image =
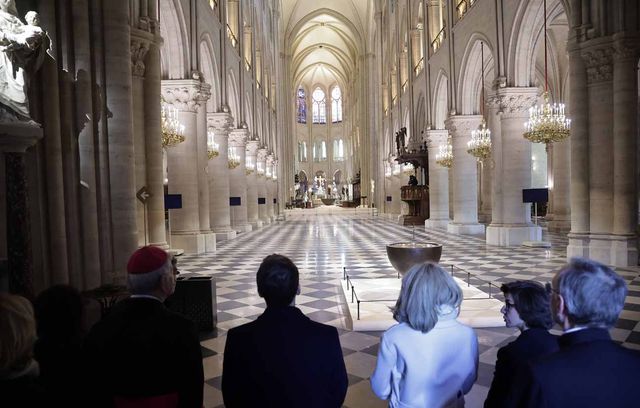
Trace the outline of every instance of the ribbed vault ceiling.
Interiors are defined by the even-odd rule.
[[[285,36],[285,47],[291,55],[291,73],[295,84],[306,83],[311,85],[320,84],[328,85],[337,82],[344,87],[354,73],[359,56],[363,53],[364,39],[371,23],[369,18],[374,0],[282,0],[282,15],[286,29]]]

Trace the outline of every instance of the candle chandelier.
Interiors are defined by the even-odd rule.
[[[240,160],[239,157],[234,150],[230,146],[228,154],[228,167],[229,169],[233,169],[237,168],[240,164]]]
[[[544,12],[544,29],[543,33],[544,37],[545,85],[545,89],[543,95],[544,102],[540,105],[530,108],[529,112],[530,118],[525,124],[525,132],[523,136],[528,140],[535,143],[543,143],[547,144],[561,141],[569,137],[571,120],[565,116],[565,105],[562,103],[550,103],[550,93],[548,89],[547,48],[547,34],[546,36],[547,27],[546,0],[543,1]]]
[[[468,141],[467,146],[467,152],[478,159],[478,161],[482,161],[491,156],[491,131],[487,128],[484,113],[485,100],[484,95],[484,79],[485,75],[484,68],[484,45],[481,41],[481,63],[482,67],[481,72],[482,77],[481,80],[481,91],[482,99],[481,108],[482,120],[479,128],[471,132],[471,140]]]
[[[184,142],[185,138],[184,133],[185,127],[178,119],[178,110],[163,102],[161,105],[161,118],[162,140],[162,145],[164,148],[168,147],[172,147],[180,143]]]
[[[207,133],[207,153],[208,159],[212,159],[218,156],[219,156],[219,144],[215,142],[214,136],[214,132],[210,129]]]
[[[449,135],[446,144],[439,146],[439,150],[436,156],[436,163],[442,167],[451,168],[453,164],[453,151],[452,144],[451,135]]]

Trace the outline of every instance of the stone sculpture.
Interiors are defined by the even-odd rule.
[[[38,70],[42,64],[46,52],[49,47],[49,40],[46,34],[39,25],[39,18],[36,12],[30,11],[24,16],[28,24],[23,24],[18,16],[14,0],[0,0],[0,122],[31,121],[28,98],[29,77]]]

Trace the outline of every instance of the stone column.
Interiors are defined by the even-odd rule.
[[[276,197],[273,179],[274,158],[273,154],[268,154],[266,160],[266,169],[265,171],[267,199],[267,214],[271,221],[275,221],[275,210],[274,212],[275,205],[273,201]]]
[[[638,146],[638,76],[637,69],[640,47],[640,40],[636,38],[622,38],[616,39],[613,69],[613,106],[614,110],[613,129],[613,229],[610,264],[622,266],[634,266],[638,264],[638,237],[637,233],[638,219],[638,166],[637,162]]]
[[[541,227],[531,224],[531,203],[522,203],[522,190],[531,187],[531,143],[523,138],[523,125],[528,117],[528,109],[535,104],[538,98],[538,88],[500,88],[495,95],[489,98],[489,102],[498,108],[500,116],[500,134],[495,137],[500,139],[501,151],[494,151],[493,158],[495,165],[496,182],[494,186],[492,201],[494,205],[492,213],[492,224],[487,228],[486,239],[488,244],[505,246],[520,245],[525,241],[532,241],[541,240],[542,233]]]
[[[588,247],[589,241],[589,161],[589,114],[586,102],[588,98],[586,66],[579,47],[572,39],[568,44],[569,58],[569,69],[571,118],[570,167],[570,178],[571,230],[568,235],[567,258],[578,256],[585,257],[589,255]]]
[[[206,234],[202,234],[199,216],[199,193],[198,172],[203,170],[198,167],[198,135],[197,112],[200,103],[209,94],[210,86],[197,80],[186,79],[188,80],[167,80],[162,82],[162,91],[165,102],[171,106],[178,109],[180,122],[185,126],[185,141],[167,149],[167,159],[169,194],[182,194],[182,208],[170,210],[171,238],[171,247],[183,249],[185,252],[198,254],[206,251]]]
[[[112,283],[123,283],[126,275],[126,266],[131,253],[137,248],[137,227],[136,223],[134,146],[132,122],[132,85],[129,14],[128,2],[122,0],[103,2],[104,40],[104,55],[106,104],[112,116],[106,118],[108,130],[109,195],[111,212],[113,267],[111,279]]]
[[[149,109],[145,109],[145,71],[146,67],[144,62],[149,48],[149,40],[147,36],[151,35],[140,30],[132,29],[131,49],[132,89],[132,107],[135,162],[135,190],[147,189],[146,172],[146,137],[150,136],[145,128],[145,115]],[[147,224],[147,214],[146,201],[144,204],[140,199],[136,199],[137,240],[138,246],[143,246],[148,243]],[[161,139],[157,133],[156,139]],[[155,110],[159,107],[154,104]]]
[[[259,219],[258,208],[257,172],[256,171],[257,153],[259,146],[259,140],[248,140],[246,147],[246,154],[247,202],[247,215],[248,221],[254,230],[263,227],[262,221]]]
[[[548,225],[548,230],[552,232],[568,233],[571,227],[570,216],[570,161],[571,137],[570,139],[555,143],[547,149],[548,159],[551,163],[551,171],[549,181],[550,198],[552,201],[552,218]]]
[[[149,195],[146,202],[147,212],[148,243],[165,249],[169,249],[166,234],[164,200],[163,159],[163,151],[161,137],[161,113],[159,108],[161,99],[161,83],[159,38],[150,43],[145,64],[144,94],[145,142],[146,187]]]
[[[207,124],[206,101],[210,98],[210,93],[202,93],[197,114],[197,147],[198,191],[199,204],[198,206],[199,212],[200,232],[205,236],[205,252],[212,252],[216,250],[216,235],[211,231],[210,220],[210,204],[209,181],[207,133]]]
[[[446,228],[450,222],[449,215],[449,187],[448,183],[449,169],[438,165],[435,161],[435,157],[440,145],[447,144],[448,131],[444,130],[426,130],[425,133],[428,140],[429,200],[429,219],[425,220],[425,228]]]
[[[267,195],[265,171],[266,169],[266,164],[267,148],[262,147],[257,150],[257,163],[256,161],[257,174],[258,207],[259,219],[265,224],[270,224],[272,219],[268,216],[267,201]]]
[[[224,240],[236,238],[236,232],[231,228],[230,219],[230,208],[229,203],[230,191],[228,161],[228,138],[233,119],[230,113],[220,112],[220,113],[207,113],[207,122],[209,129],[214,132],[214,140],[219,146],[219,155],[208,162],[210,206],[210,223],[217,240]]]
[[[235,129],[229,133],[229,148],[234,151],[237,156],[240,164],[234,168],[229,167],[230,195],[234,200],[239,198],[239,205],[235,205],[231,206],[231,224],[233,229],[239,233],[246,232],[250,232],[252,228],[248,221],[247,188],[246,161],[246,141],[249,133],[247,129]]]
[[[448,232],[460,234],[483,234],[486,226],[478,223],[477,164],[475,158],[467,153],[467,144],[472,130],[477,129],[480,124],[482,117],[478,115],[455,115],[448,118],[444,123],[452,136],[453,150],[453,165],[451,170],[453,177],[453,199],[454,219],[447,227]]]

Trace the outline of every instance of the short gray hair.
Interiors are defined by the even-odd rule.
[[[564,300],[567,315],[570,323],[579,326],[612,328],[623,308],[627,292],[626,282],[610,268],[603,264],[589,259],[575,257],[565,267],[559,271],[557,278],[558,291]]]
[[[166,262],[158,269],[154,271],[142,274],[128,274],[127,279],[129,291],[135,295],[148,295],[158,288],[163,275],[169,273],[173,273],[173,267],[171,261],[172,257],[168,256]]]
[[[403,277],[401,291],[394,310],[393,316],[395,320],[401,323],[407,323],[411,328],[425,333],[431,330],[438,321],[439,313],[443,306],[448,306],[455,310],[460,306],[463,297],[461,288],[444,269],[434,263],[423,263],[412,267]]]

